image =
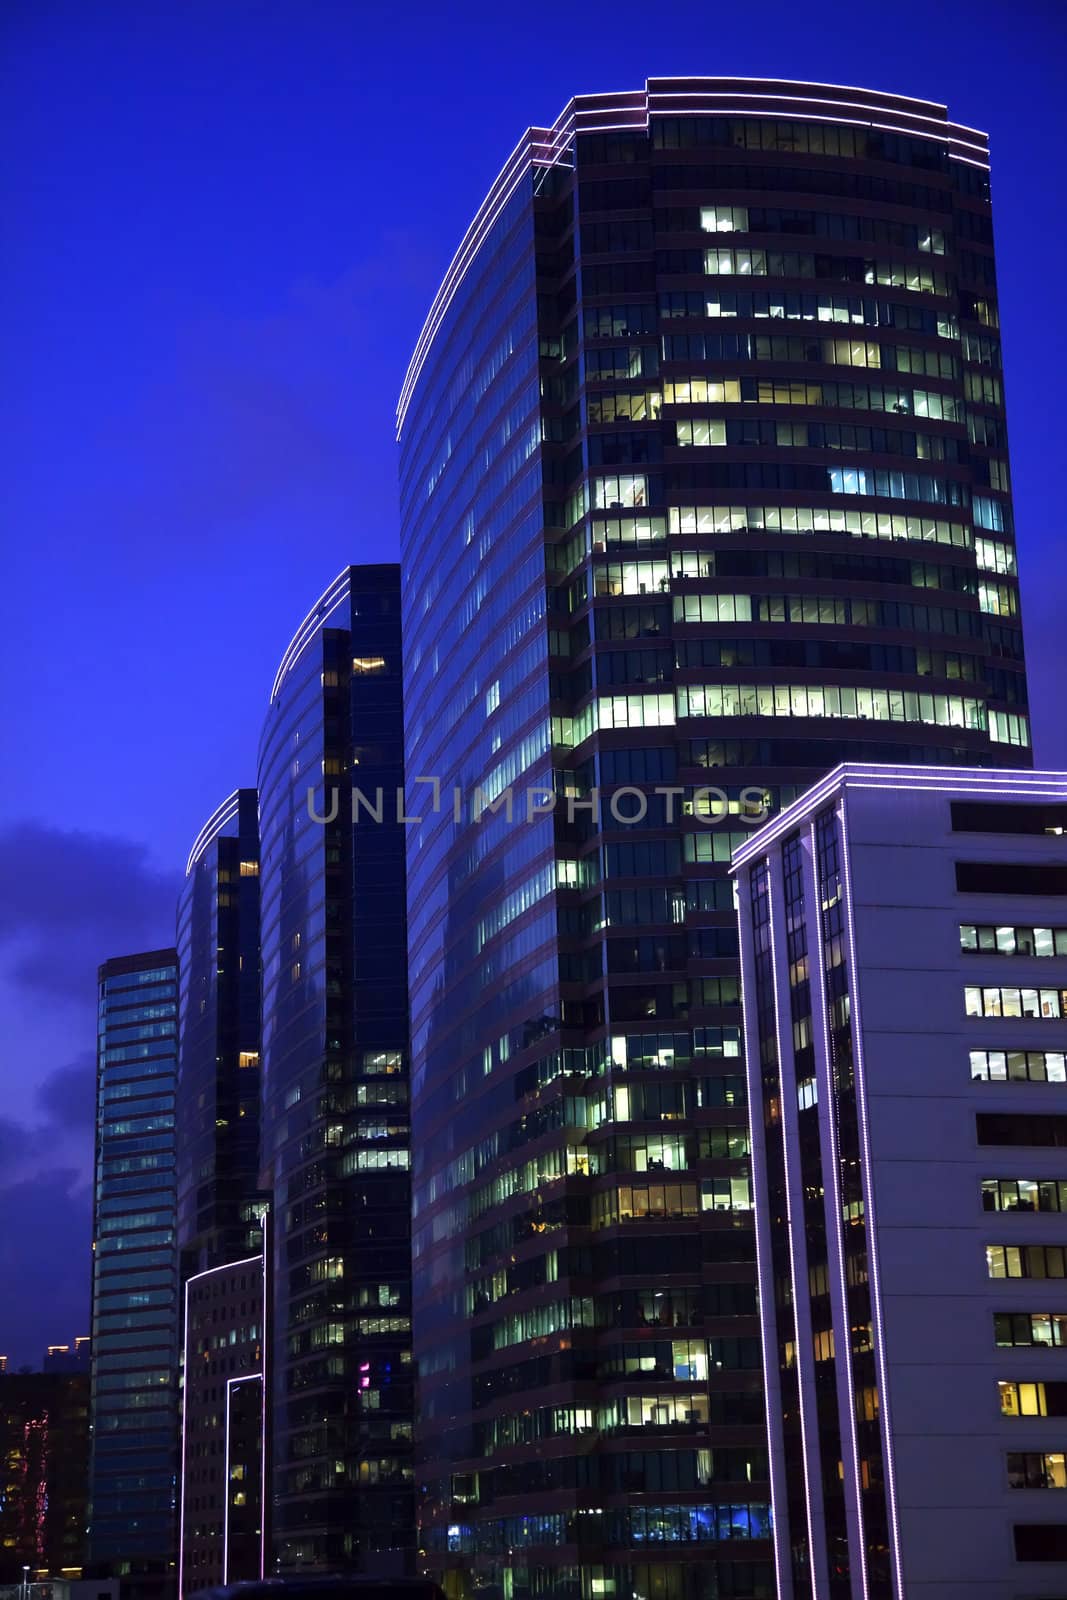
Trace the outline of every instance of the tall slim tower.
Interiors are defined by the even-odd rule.
[[[399,571],[393,564],[345,568],[298,628],[276,674],[260,745],[261,914],[263,977],[262,1041],[264,1185],[273,1196],[273,1292],[267,1332],[273,1367],[272,1463],[274,1552],[279,1569],[402,1575],[414,1564],[407,988],[405,969],[404,829],[395,804],[403,773]],[[359,805],[352,806],[356,786],[367,796],[378,821]]]
[[[100,966],[95,1167],[90,1492],[88,1551],[89,1568],[127,1579],[131,1595],[167,1594],[176,1572],[178,1265],[176,1244],[175,1093],[177,1062],[177,951],[169,949],[111,959]]]
[[[177,1099],[177,1203],[181,1288],[183,1379],[181,1418],[179,1502],[179,1599],[210,1584],[263,1577],[268,1545],[265,1433],[267,1375],[265,1336],[269,1277],[263,1237],[266,1199],[259,1191],[260,1142],[259,1002],[260,993],[258,795],[248,787],[232,794],[211,814],[192,845],[178,907],[177,929],[180,975]]]
[[[927,101],[833,86],[727,79],[679,79],[572,101],[554,125],[523,135],[464,237],[426,319],[400,397],[407,771],[430,783],[408,839],[414,1174],[414,1319],[420,1390],[421,1548],[454,1594],[679,1599],[771,1595],[774,1583],[736,941],[727,860],[760,810],[780,807],[841,758],[1017,767],[1030,759],[1002,393],[986,140]]]
[[[237,789],[208,819],[191,848],[178,907],[177,936],[181,973],[179,1013],[178,1124],[178,1240],[184,1275],[250,1254],[260,1243],[256,1202],[259,1171],[259,878],[258,799],[255,788]]]

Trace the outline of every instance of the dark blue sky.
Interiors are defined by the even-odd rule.
[[[1010,429],[1039,764],[1065,766],[1062,507],[1052,499],[1066,358],[1061,288],[1067,251],[1061,152],[1067,12],[1039,0],[737,5],[591,0],[560,8],[473,4],[106,0],[8,0],[0,27],[0,110],[7,156],[0,182],[0,294],[4,305],[2,674],[7,770],[0,792],[0,1015],[6,1102],[0,1125],[0,1290],[0,1349],[36,1361],[42,1343],[84,1332],[95,964],[108,955],[171,940],[173,892],[190,843],[209,810],[236,785],[254,782],[257,737],[276,663],[301,615],[345,562],[396,558],[394,402],[410,351],[441,273],[485,190],[526,124],[550,122],[573,93],[636,87],[650,74],[732,74],[840,81],[946,101],[954,118],[991,132]]]

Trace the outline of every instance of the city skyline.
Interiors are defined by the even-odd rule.
[[[70,825],[69,800],[41,799],[31,773],[42,769],[29,761],[24,784],[5,791],[13,822],[4,839],[11,903],[29,911],[8,934],[16,977],[8,977],[2,992],[10,1022],[8,1033],[29,1069],[19,1074],[8,1113],[11,1144],[17,1167],[32,1188],[10,1191],[13,1205],[32,1194],[42,1228],[53,1227],[56,1247],[78,1273],[76,1251],[71,1243],[80,1216],[84,1240],[88,1240],[85,1176],[89,1146],[88,1110],[77,1094],[86,1082],[88,1037],[75,1025],[91,1011],[92,973],[97,962],[110,951],[156,946],[171,940],[173,902],[183,849],[172,849],[179,836],[186,842],[199,820],[235,782],[254,781],[253,737],[247,736],[245,757],[235,762],[232,743],[221,743],[226,716],[210,713],[210,701],[195,714],[203,743],[203,757],[178,773],[161,761],[159,779],[151,777],[149,767],[131,759],[134,746],[121,730],[108,747],[108,761],[137,774],[135,781],[117,782],[94,765],[93,754],[75,743],[73,758],[78,765],[79,825],[113,833],[111,841],[85,842]],[[1020,533],[1023,589],[1038,709],[1045,696],[1045,713],[1036,719],[1036,752],[1040,765],[1067,764],[1056,752],[1051,711],[1056,639],[1044,618],[1051,609],[1052,584],[1040,574],[1054,572],[1052,550],[1042,543],[1042,531],[1053,526],[1051,475],[1039,465],[1041,431],[1035,422],[1052,406],[1029,392],[1030,373],[1039,384],[1045,367],[1054,368],[1050,345],[1042,346],[1040,362],[1035,345],[1021,337],[1031,313],[1023,285],[1028,271],[1016,242],[1032,225],[1023,206],[1033,197],[1041,140],[1035,135],[1028,153],[1016,129],[1024,102],[1037,130],[1045,113],[1043,97],[1032,90],[1041,80],[1042,41],[1055,38],[1055,19],[1035,7],[1032,30],[1016,64],[1032,88],[1028,96],[998,78],[998,95],[989,95],[990,75],[960,56],[958,38],[947,10],[943,25],[953,36],[954,61],[948,50],[934,51],[930,63],[918,64],[893,40],[880,44],[878,72],[855,70],[855,49],[845,28],[815,70],[814,50],[794,38],[789,69],[781,42],[756,46],[739,39],[716,40],[713,51],[700,39],[665,46],[652,40],[627,41],[623,61],[615,55],[610,69],[597,73],[607,87],[622,81],[638,81],[653,70],[685,70],[695,52],[717,56],[699,64],[707,71],[721,70],[723,53],[731,54],[731,65],[750,74],[780,70],[795,79],[807,67],[814,76],[866,82],[900,93],[912,92],[949,100],[958,116],[992,129],[996,166],[1003,188],[996,190],[1006,349]],[[308,332],[302,317],[309,317],[312,333],[306,345],[317,365],[313,376],[333,399],[341,398],[338,375],[324,360],[317,338],[324,318],[337,314],[349,340],[353,335],[351,318],[367,294],[377,306],[384,294],[389,305],[402,305],[407,328],[387,341],[377,332],[371,373],[390,372],[389,382],[365,402],[377,419],[374,425],[383,439],[391,433],[394,378],[402,371],[434,284],[466,219],[516,136],[515,90],[494,101],[494,123],[482,126],[454,158],[456,182],[433,197],[434,256],[421,240],[417,268],[407,277],[400,273],[397,286],[383,287],[381,270],[371,270],[331,296],[325,290],[337,265],[321,226],[311,232],[318,254],[311,266],[312,282],[318,273],[319,290],[286,305],[283,291],[284,273],[295,270],[292,253],[279,248],[280,276],[254,279],[256,308],[283,333],[272,357],[272,371],[294,359],[293,330]],[[254,524],[263,559],[263,598],[268,618],[250,649],[241,646],[249,664],[234,672],[229,646],[212,639],[205,646],[182,642],[172,620],[167,626],[166,675],[181,683],[195,655],[204,655],[205,685],[224,683],[229,705],[249,727],[256,723],[263,688],[252,682],[254,670],[262,684],[264,659],[268,678],[289,630],[290,552],[280,543],[286,533],[261,508],[231,505],[228,512],[236,552]],[[335,505],[322,512],[323,541],[336,553],[327,558],[310,538],[301,554],[300,594],[318,592],[345,560],[393,553],[385,528],[392,523],[385,497],[392,492],[393,461],[388,451],[382,468],[360,467],[376,487],[376,515],[353,498],[354,481],[341,474],[348,505],[361,509],[350,541],[341,535],[342,520]],[[149,594],[159,624],[167,623],[169,606],[206,617],[211,613],[203,589],[196,603],[173,564],[154,557],[146,568],[138,534],[143,519],[134,517],[124,538],[113,542],[116,560],[124,563],[127,551],[136,551],[141,592]],[[518,123],[551,118],[572,92],[597,86],[590,69],[570,62],[553,68],[523,69],[526,77]],[[47,1338],[55,1337],[56,1320],[65,1328],[74,1319],[85,1322],[85,1281],[82,1273],[69,1312],[61,1307],[36,1325],[22,1316],[26,1333],[16,1326],[5,1340],[16,1361],[35,1358]],[[33,566],[24,569],[31,611],[54,615],[57,602],[50,590],[48,606]],[[45,926],[26,896],[26,867],[33,862],[34,882],[50,899],[52,922]],[[117,912],[106,888],[117,871],[129,882],[134,912]],[[35,736],[29,724],[38,713],[37,689],[30,683],[20,701],[26,721],[20,727],[32,756]],[[44,925],[61,955],[50,972],[43,972],[39,949],[34,943]],[[150,253],[137,259],[147,281],[166,295],[169,280]],[[193,308],[193,301],[171,299],[164,325],[177,330]],[[110,599],[90,585],[88,593],[101,620],[88,626],[110,629]],[[227,275],[222,317],[242,316],[237,282]],[[421,115],[413,100],[400,150],[413,152]],[[82,932],[72,928],[61,902],[69,901],[71,883],[86,886],[74,900]],[[132,311],[118,321],[126,338],[144,338],[144,328]],[[62,177],[63,140],[70,133],[60,123],[51,150]],[[20,1270],[19,1241],[8,1239],[4,1258],[10,1271]],[[26,650],[25,621],[18,620],[7,633],[7,640]],[[107,661],[106,637],[91,633],[93,660]],[[127,447],[115,432],[110,434],[110,459],[118,463]],[[21,222],[47,221],[24,197]],[[80,391],[58,390],[74,416],[78,413]],[[30,115],[35,82],[32,71],[26,78],[24,113]],[[118,122],[105,129],[109,139],[119,139],[133,124]],[[112,401],[135,370],[126,359]],[[30,64],[40,60],[40,44],[27,36]],[[306,365],[295,361],[299,390],[310,377]],[[384,531],[368,544],[365,525],[374,521]],[[420,215],[428,200],[409,179],[405,192],[419,195]],[[230,413],[235,439],[242,438],[239,409]],[[229,347],[240,370],[248,349]],[[424,66],[428,104],[433,104],[428,61]],[[41,1018],[40,997],[50,996],[49,1016]],[[852,58],[850,70],[833,71],[835,52],[842,65]],[[337,233],[351,245],[354,236],[350,224]],[[168,702],[171,715],[185,716],[174,697]],[[113,594],[121,595],[124,583],[113,573]],[[200,277],[198,284],[211,303],[209,281]],[[222,140],[231,162],[241,153]],[[984,13],[967,10],[971,28]],[[31,294],[27,306],[34,313],[42,303]],[[13,286],[26,294],[29,283],[20,277]],[[100,905],[107,901],[109,920],[101,923]],[[75,453],[75,478],[86,469]],[[157,796],[149,808],[145,797],[154,785]],[[46,528],[35,542],[48,550]],[[260,327],[255,329],[251,347],[258,351]],[[199,522],[215,512],[202,504]],[[167,140],[151,156],[162,160]],[[984,14],[987,23],[996,23],[996,10]],[[139,346],[135,341],[124,347],[130,357]],[[104,690],[112,679],[97,679],[97,687]],[[192,456],[202,460],[202,438]],[[27,544],[22,544],[19,560],[25,563]],[[40,676],[43,685],[52,669],[49,665]],[[1042,739],[1053,753],[1042,756]],[[120,652],[111,658],[126,668]],[[158,469],[163,463],[157,451],[153,458]],[[351,510],[345,510],[345,522],[352,523]],[[142,172],[152,170],[147,155]],[[1020,427],[1020,418],[1035,420]],[[306,471],[306,457],[297,462]],[[1008,169],[1013,181],[1003,182]]]

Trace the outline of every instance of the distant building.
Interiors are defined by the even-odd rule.
[[[180,975],[177,1116],[178,1243],[182,1284],[182,1390],[179,1486],[179,1593],[184,1594],[216,1583],[262,1577],[267,1535],[263,1497],[265,1370],[263,1337],[265,1302],[263,1220],[267,1204],[258,1194],[260,1151],[259,1001],[260,997],[258,799],[254,788],[235,791],[209,818],[192,846],[178,908],[177,935]]]
[[[91,1343],[89,1336],[81,1336],[75,1339],[73,1346],[66,1344],[49,1346],[43,1358],[42,1367],[43,1372],[83,1372],[88,1373],[90,1369]]]
[[[250,1204],[257,1192],[259,1165],[259,860],[257,792],[249,788],[237,790],[210,816],[191,848],[177,912],[177,944],[179,960],[179,1039],[176,1107],[180,1134],[177,1152],[178,1240],[183,1276],[245,1256],[259,1248],[258,1208]]]
[[[178,1267],[176,1246],[175,1091],[177,1060],[177,952],[169,948],[110,960],[100,968],[94,1223],[92,1421],[88,1559],[94,1571],[127,1579],[131,1593],[147,1600],[171,1583],[176,1569],[176,1510]]]
[[[80,1577],[85,1556],[86,1499],[89,1451],[89,1378],[87,1372],[0,1373],[0,1585],[22,1581],[24,1567],[30,1567],[31,1577],[42,1575]]]
[[[268,1311],[268,1282],[263,1249],[248,1259],[207,1269],[188,1278],[185,1282],[182,1415],[179,1597],[213,1585],[263,1577],[267,1571],[267,1493],[265,1328]]]
[[[272,687],[259,753],[263,991],[262,1043],[264,1184],[273,1195],[273,1292],[266,1325],[270,1364],[273,1547],[278,1569],[399,1575],[414,1570],[413,1369],[411,1351],[409,1112],[404,833],[395,798],[404,776],[399,571],[393,564],[345,568],[296,630]],[[356,786],[381,816],[352,822]]]
[[[831,773],[735,852],[745,998],[745,1028],[777,1574],[781,1600],[966,1596],[968,1600],[1063,1596],[1067,1556],[1067,1140],[1067,774],[846,765]]]

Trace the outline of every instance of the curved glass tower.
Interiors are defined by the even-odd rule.
[[[931,103],[843,87],[725,79],[673,80],[571,102],[554,126],[525,133],[460,244],[417,343],[399,402],[408,774],[434,780],[408,837],[414,1168],[414,1299],[425,1561],[455,1595],[691,1600],[774,1593],[736,938],[726,863],[748,828],[842,759],[1019,767],[1030,758],[1001,377],[986,140]],[[886,1531],[871,1515],[865,1565],[870,1596],[889,1594]]]
[[[403,782],[399,569],[385,565],[344,569],[297,630],[277,673],[259,750],[264,1188],[273,1194],[273,1291],[267,1331],[272,1344],[273,1541],[278,1569],[403,1575],[414,1562],[410,1316],[408,1082],[403,823],[397,820],[396,792]],[[382,790],[379,822],[352,800],[356,786],[371,800]]]
[[[180,975],[177,1111],[180,1134],[177,1169],[178,1241],[184,1275],[238,1259],[260,1248],[257,1194],[259,1159],[259,863],[257,794],[253,788],[236,791],[213,813],[193,844],[178,905],[177,936]]]

